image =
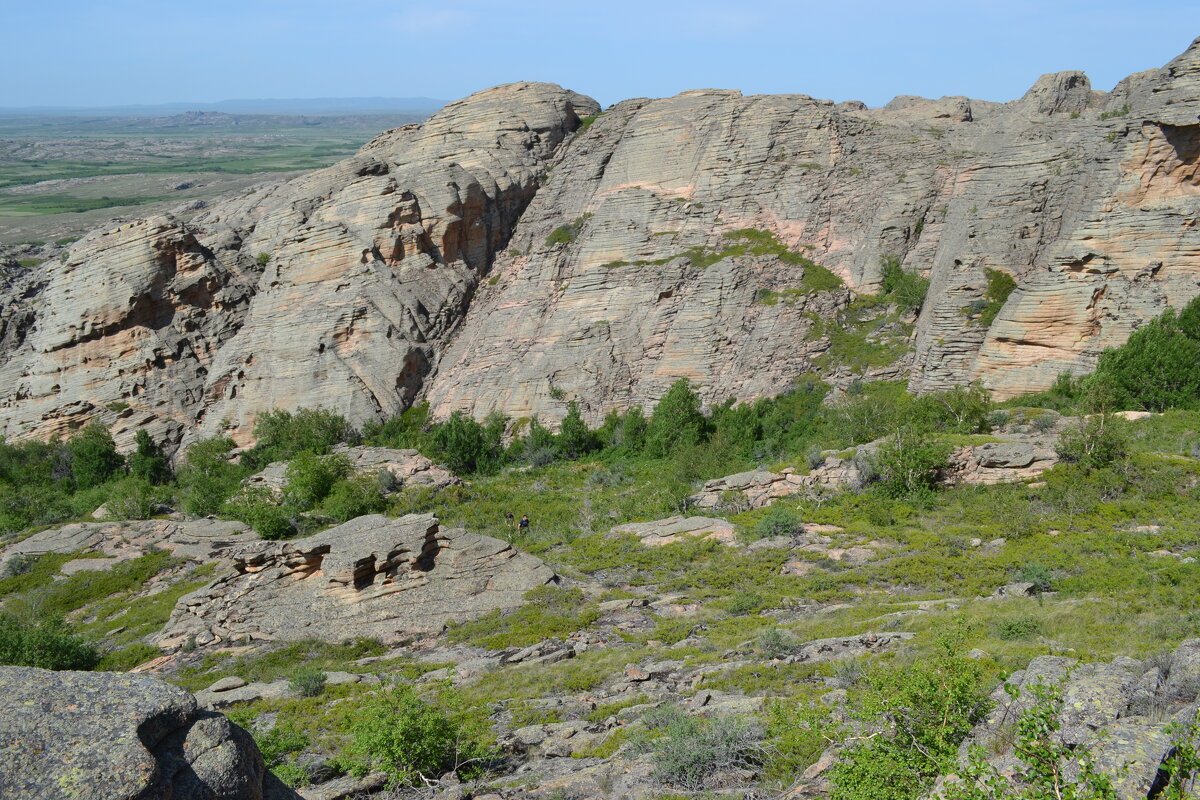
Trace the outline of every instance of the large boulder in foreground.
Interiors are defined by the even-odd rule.
[[[194,636],[197,645],[228,641],[321,639],[339,641],[352,637],[375,637],[389,643],[415,633],[438,631],[449,622],[472,619],[492,610],[519,607],[526,592],[557,579],[553,570],[537,558],[518,551],[505,542],[459,529],[442,530],[436,518],[427,514],[392,519],[378,515],[360,517],[311,537],[282,542],[257,541],[229,551],[235,570],[180,600],[159,643],[165,647],[180,646]]]
[[[8,800],[287,800],[299,800],[299,796],[267,771],[260,753],[251,736],[220,714],[200,711],[192,694],[147,676],[112,673],[60,672],[20,667],[0,667],[0,795]]]

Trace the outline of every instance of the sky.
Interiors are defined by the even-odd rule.
[[[1200,0],[1058,2],[1054,0],[835,2],[752,0],[669,2],[505,0],[501,2],[373,0],[0,0],[0,107],[43,105],[96,106],[253,98],[368,97],[424,96],[452,100],[493,85],[520,80],[551,81],[592,96],[605,106],[626,98],[666,96],[694,88],[733,88],[748,93],[799,93],[835,100],[860,100],[877,107],[898,94],[959,95],[1002,101],[1018,98],[1043,73],[1072,69],[1087,71],[1094,87],[1106,90],[1130,73],[1162,66],[1200,36]]]

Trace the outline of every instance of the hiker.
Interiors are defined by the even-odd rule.
[[[528,531],[530,526],[530,522],[529,518],[527,514],[522,515],[521,519],[518,524],[519,531],[523,533]]]
[[[506,511],[504,516],[506,522],[506,526],[515,527],[516,523],[514,518],[514,514],[510,511]]]

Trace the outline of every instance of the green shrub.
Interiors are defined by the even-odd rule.
[[[118,451],[106,427],[93,422],[81,430],[71,438],[68,444],[71,460],[71,474],[77,489],[87,489],[102,485],[123,469],[125,461]]]
[[[1035,701],[1016,721],[1013,751],[1022,766],[1004,774],[988,763],[985,752],[978,746],[971,747],[965,767],[957,770],[957,776],[947,782],[943,797],[950,800],[1117,800],[1111,777],[1097,772],[1089,748],[1067,744],[1060,735],[1063,701],[1061,688],[1037,684],[1028,689]],[[1189,741],[1173,751],[1184,756],[1176,764],[1186,764],[1179,774],[1194,775],[1199,764],[1195,758],[1194,733]],[[1193,795],[1176,783],[1176,793],[1169,790],[1155,796],[1168,800],[1182,800]],[[1174,783],[1175,771],[1168,769],[1168,788]],[[1014,698],[1020,695],[1011,685],[1007,690]]]
[[[568,412],[561,424],[559,434],[556,442],[559,453],[564,457],[570,459],[576,459],[594,449],[595,443],[595,437],[582,418],[578,402],[573,400],[568,403]]]
[[[1090,382],[1104,381],[1115,408],[1156,411],[1164,411],[1171,408],[1187,409],[1200,407],[1200,370],[1195,369],[1200,360],[1200,296],[1190,302],[1178,316],[1170,307],[1160,316],[1134,331],[1124,345],[1103,351]]]
[[[98,660],[98,654],[94,646],[73,633],[60,618],[46,617],[27,622],[5,613],[0,613],[0,664],[58,670],[90,670]]]
[[[765,597],[755,592],[742,590],[734,593],[724,604],[724,609],[734,616],[741,616],[755,612],[763,608],[766,603]]]
[[[1023,565],[1016,575],[1016,581],[1032,584],[1032,591],[1037,594],[1051,591],[1053,586],[1053,572],[1042,564],[1034,563]]]
[[[307,452],[317,455],[325,455],[337,443],[353,443],[358,439],[355,430],[345,418],[331,410],[302,408],[294,412],[283,410],[269,411],[259,416],[255,423],[254,432],[257,444],[242,456],[243,464],[252,469],[260,469],[272,461],[289,461],[302,452]]]
[[[772,627],[761,633],[756,642],[757,647],[764,657],[769,659],[782,658],[795,652],[798,648],[800,643],[792,634],[778,627]]]
[[[299,669],[295,672],[289,682],[290,688],[302,697],[315,697],[323,693],[325,689],[327,677],[324,671],[315,667],[307,666]]]
[[[400,415],[393,417],[382,423],[372,421],[365,424],[362,435],[364,444],[371,446],[378,446],[401,449],[416,449],[426,452],[430,446],[429,435],[430,422],[429,417],[429,407],[427,403],[420,403],[404,410]]]
[[[879,475],[879,491],[888,497],[897,498],[923,497],[935,490],[947,469],[950,447],[931,440],[916,428],[906,427],[901,429],[879,448],[875,462]]]
[[[881,292],[885,298],[894,303],[906,312],[915,313],[922,308],[931,281],[916,272],[909,272],[904,270],[896,256],[886,256],[881,259],[882,269],[882,279]]]
[[[804,530],[804,523],[802,515],[796,510],[776,503],[772,505],[759,521],[755,524],[754,531],[756,535],[762,538],[768,538],[780,536],[792,536],[802,534]]]
[[[418,786],[430,781],[435,781],[447,772],[454,771],[462,778],[469,778],[479,773],[482,763],[490,754],[478,733],[466,728],[445,711],[418,697],[410,686],[396,686],[375,696],[376,702],[361,710],[352,729],[352,747],[365,761],[369,769],[379,769],[389,774],[390,783],[394,786]]]
[[[288,464],[286,471],[286,485],[284,491],[284,500],[285,504],[303,511],[310,510],[326,498],[335,484],[349,473],[350,464],[347,458],[339,454],[321,456],[308,451],[297,453]]]
[[[1056,450],[1061,459],[1089,470],[1102,469],[1122,463],[1128,457],[1129,443],[1128,425],[1121,418],[1105,414],[1095,414],[1075,423],[1062,432],[1056,444]]]
[[[461,475],[474,474],[494,474],[504,464],[505,456],[502,441],[505,425],[503,417],[496,415],[490,416],[484,425],[460,412],[455,412],[449,419],[432,430],[431,439],[437,452],[450,470]]]
[[[708,719],[691,716],[677,706],[667,705],[646,714],[643,719],[650,735],[639,742],[639,749],[650,752],[654,780],[696,792],[708,788],[714,775],[723,771],[754,766],[760,762],[762,731],[738,717],[721,715]]]
[[[707,422],[700,410],[700,399],[686,378],[679,378],[663,396],[656,407],[647,426],[645,438],[645,452],[652,457],[664,457],[680,445],[694,445],[700,442],[706,431]]]
[[[152,485],[160,485],[166,483],[170,478],[170,471],[167,459],[160,447],[155,443],[144,429],[139,429],[135,435],[136,449],[129,457],[129,468],[132,475]]]
[[[265,252],[261,252],[256,255],[255,260],[256,264],[261,267],[265,267],[269,263],[271,259],[271,255]]]
[[[109,490],[107,499],[104,504],[110,516],[124,520],[136,520],[149,519],[157,513],[158,506],[165,497],[163,492],[142,478],[131,476],[113,484]]]
[[[223,515],[243,522],[255,530],[263,539],[272,540],[284,539],[296,534],[296,528],[287,509],[280,506],[270,490],[263,488],[248,488],[226,501],[221,510]]]
[[[998,638],[1009,641],[1029,638],[1041,631],[1041,623],[1036,617],[1028,616],[1020,616],[1011,619],[1001,620],[995,624],[995,633]]]
[[[363,474],[336,482],[320,507],[323,511],[338,522],[345,522],[353,518],[369,514],[381,513],[387,508],[387,501],[380,484],[380,479],[377,475]]]
[[[878,735],[850,740],[839,761],[829,772],[832,785],[831,800],[913,800],[927,792],[936,777],[953,769],[959,745],[988,707],[981,665],[961,654],[961,638],[953,635],[941,635],[932,656],[913,664],[874,669],[866,678],[866,688],[847,711],[853,721],[874,730],[883,725]]]
[[[183,493],[183,509],[192,515],[205,516],[218,513],[224,503],[238,488],[247,471],[229,462],[229,454],[236,444],[228,437],[216,437],[196,442],[188,448],[183,468],[179,471],[178,480]]]
[[[1006,272],[990,268],[985,268],[985,274],[987,278],[987,286],[984,293],[984,299],[988,302],[981,311],[978,323],[989,328],[1013,291],[1018,287],[1014,278]]]

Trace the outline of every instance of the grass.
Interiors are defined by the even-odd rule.
[[[227,653],[215,653],[207,655],[200,664],[182,669],[175,680],[177,684],[190,691],[198,691],[225,677],[236,676],[251,682],[259,681],[268,682],[284,678],[291,678],[301,665],[326,671],[376,672],[386,668],[414,677],[442,666],[437,664],[419,665],[405,661],[391,661],[360,667],[352,663],[358,659],[386,654],[386,648],[375,639],[360,638],[339,643],[329,643],[316,640],[301,640],[248,655],[234,656]]]
[[[509,612],[493,611],[475,620],[451,627],[447,633],[449,641],[480,646],[494,650],[532,645],[548,638],[563,638],[590,625],[601,616],[594,604],[587,604],[582,591],[578,589],[561,589],[555,586],[545,586],[526,593],[525,597],[528,602],[517,609]]]

